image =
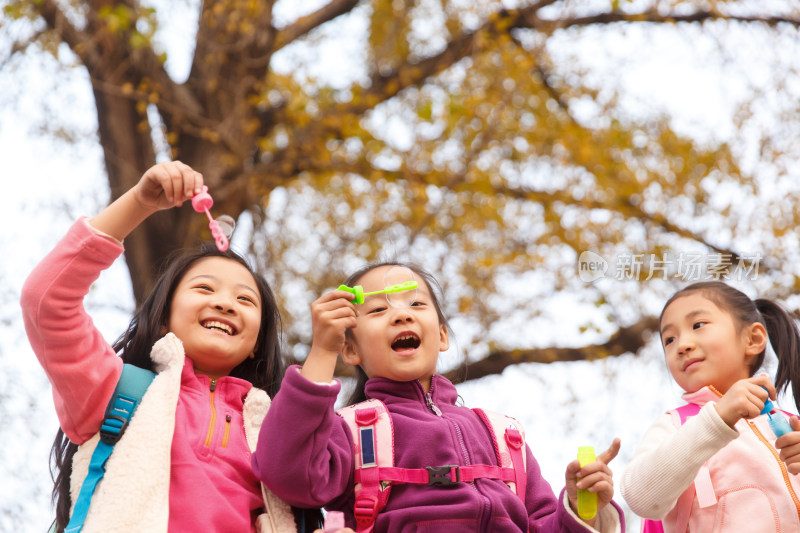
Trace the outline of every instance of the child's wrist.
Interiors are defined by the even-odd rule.
[[[333,380],[338,353],[311,345],[312,347],[300,371],[303,376],[310,381],[322,383],[327,383]]]

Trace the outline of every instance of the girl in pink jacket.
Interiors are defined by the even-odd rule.
[[[693,284],[676,293],[665,305],[660,320],[660,331],[668,368],[677,384],[685,391],[683,398],[689,404],[662,416],[648,431],[621,479],[621,492],[633,512],[649,520],[659,520],[665,532],[761,532],[800,531],[800,421],[793,415],[783,429],[774,424],[785,415],[769,408],[777,390],[785,389],[791,383],[796,406],[800,406],[800,334],[794,320],[777,303],[763,299],[752,300],[742,292],[722,282],[712,281]],[[765,374],[756,374],[763,363],[768,340],[777,355],[779,362],[775,386]]]
[[[298,531],[292,508],[264,488],[250,470],[250,456],[255,447],[261,424],[282,377],[278,308],[268,284],[236,253],[201,250],[178,257],[166,269],[122,336],[111,347],[97,330],[82,304],[95,279],[123,252],[122,239],[154,212],[180,205],[202,191],[203,176],[181,162],[169,162],[151,167],[134,187],[92,219],[80,218],[30,275],[23,288],[21,301],[28,338],[50,381],[61,428],[52,451],[58,471],[53,495],[56,502],[55,531],[64,531],[97,441],[107,406],[126,362],[156,373],[130,423],[107,462],[105,474],[92,497],[82,532]]]

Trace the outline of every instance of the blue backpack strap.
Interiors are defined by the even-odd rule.
[[[65,533],[76,533],[81,531],[88,512],[92,496],[105,471],[105,464],[112,452],[115,444],[121,437],[148,387],[155,376],[153,372],[128,364],[124,364],[121,376],[107,408],[105,417],[100,432],[100,439],[92,455],[87,475],[82,485],[69,522],[65,529]]]

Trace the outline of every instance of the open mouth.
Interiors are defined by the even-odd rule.
[[[219,330],[228,335],[234,335],[237,331],[230,325],[219,321],[213,320],[209,320],[201,323],[202,326],[207,329]]]
[[[419,347],[421,342],[418,336],[414,334],[407,333],[399,336],[392,342],[391,347],[394,351],[411,350],[415,349]]]

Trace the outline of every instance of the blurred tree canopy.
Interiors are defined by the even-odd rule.
[[[657,323],[638,299],[645,287],[673,287],[679,272],[665,282],[658,270],[677,249],[716,257],[716,271],[731,274],[737,268],[760,268],[765,293],[786,300],[799,283],[796,257],[798,188],[764,196],[764,167],[778,190],[798,147],[771,131],[760,138],[759,160],[745,164],[729,143],[703,143],[674,131],[667,118],[640,120],[623,111],[617,100],[551,44],[597,32],[597,57],[603,56],[603,34],[666,26],[690,39],[703,34],[722,42],[731,34],[758,32],[767,38],[798,40],[800,9],[794,4],[729,1],[518,1],[476,0],[329,0],[295,5],[293,17],[278,13],[284,2],[244,0],[189,2],[197,17],[195,41],[186,79],[178,79],[165,68],[170,53],[159,20],[160,7],[131,0],[6,1],[3,24],[15,41],[1,67],[8,72],[20,57],[49,52],[67,68],[85,69],[94,95],[100,143],[113,199],[134,185],[148,167],[165,158],[179,159],[202,172],[215,200],[213,214],[227,213],[253,229],[249,251],[279,295],[292,357],[302,359],[310,341],[308,303],[364,261],[393,257],[421,262],[442,281],[448,312],[472,333],[458,344],[469,362],[468,379],[501,372],[510,363],[586,360],[640,350]],[[188,206],[155,215],[126,240],[126,257],[137,302],[149,291],[159,265],[172,250],[209,239],[207,221]],[[519,340],[509,333],[530,330],[558,294],[568,294],[575,306],[575,338],[555,341],[543,331],[527,331]],[[353,55],[341,58],[341,83],[322,80],[304,67],[338,36],[358,40]],[[638,283],[606,278],[592,284],[580,277],[598,265],[578,261],[585,250],[606,258],[631,253],[628,272]],[[776,60],[766,74],[778,85],[797,79],[797,71]],[[782,115],[796,138],[800,117],[796,103]],[[743,106],[736,120],[752,120],[757,111]],[[754,197],[761,199],[755,213],[739,207]],[[293,64],[293,72],[273,67],[280,57]],[[589,319],[576,311],[583,305],[598,311]],[[597,331],[593,342],[581,342],[580,332]]]

